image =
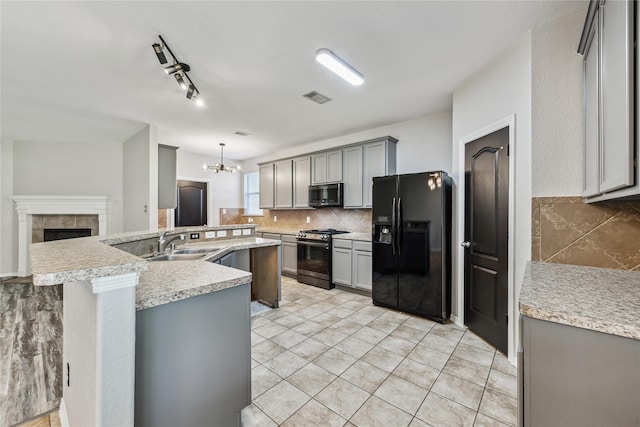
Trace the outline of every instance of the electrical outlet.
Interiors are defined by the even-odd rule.
[[[217,237],[226,237],[227,233],[226,234],[226,230],[219,230],[217,233]]]
[[[308,215],[306,218],[306,223],[309,224],[310,224],[310,218]]]
[[[190,235],[190,239],[192,240],[199,239],[200,235],[199,233],[191,233]]]
[[[209,231],[205,232],[205,238],[208,239],[215,238],[215,231]]]
[[[277,222],[277,216],[274,216],[273,218],[274,222]]]
[[[242,234],[245,235],[251,235],[251,229],[242,229]]]
[[[226,208],[223,208],[222,210],[222,214],[226,214],[227,212]]]
[[[233,230],[232,231],[232,235],[235,236],[240,236],[242,232],[240,229],[235,229]]]
[[[249,217],[248,219],[248,223],[253,223],[253,218]]]

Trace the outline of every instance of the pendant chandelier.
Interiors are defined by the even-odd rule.
[[[235,165],[229,166],[224,164],[224,150],[225,144],[220,142],[221,151],[220,162],[213,165],[204,164],[203,167],[204,170],[213,170],[216,174],[220,172],[227,172],[236,173],[240,170],[240,166]]]

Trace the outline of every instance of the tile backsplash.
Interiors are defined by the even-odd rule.
[[[253,223],[261,227],[273,227],[296,230],[326,228],[331,228],[353,232],[371,232],[371,209],[348,209],[334,208],[291,210],[264,210],[263,216],[243,216],[245,210],[241,208],[226,208],[226,214],[220,209],[220,225],[235,224],[247,224],[249,218],[253,218]],[[306,222],[308,216],[310,223]],[[273,220],[277,216],[277,222]]]
[[[541,197],[532,199],[532,260],[557,263],[640,271],[640,202],[607,202],[586,204],[581,197]]]

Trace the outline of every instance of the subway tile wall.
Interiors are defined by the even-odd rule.
[[[294,210],[264,210],[264,216],[243,216],[244,209],[225,208],[226,213],[220,210],[220,225],[237,224],[247,224],[249,218],[253,218],[253,223],[261,227],[273,227],[297,230],[331,228],[353,232],[366,233],[371,231],[371,209],[349,209],[333,208]],[[277,223],[273,220],[277,216]],[[308,216],[310,223],[306,222]]]
[[[586,204],[581,197],[541,197],[532,199],[532,260],[557,263],[640,271],[640,202],[609,202]]]

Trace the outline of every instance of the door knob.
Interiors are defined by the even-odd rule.
[[[469,248],[471,247],[471,243],[468,241],[463,241],[462,243],[461,241],[461,246],[463,246],[465,248]]]

